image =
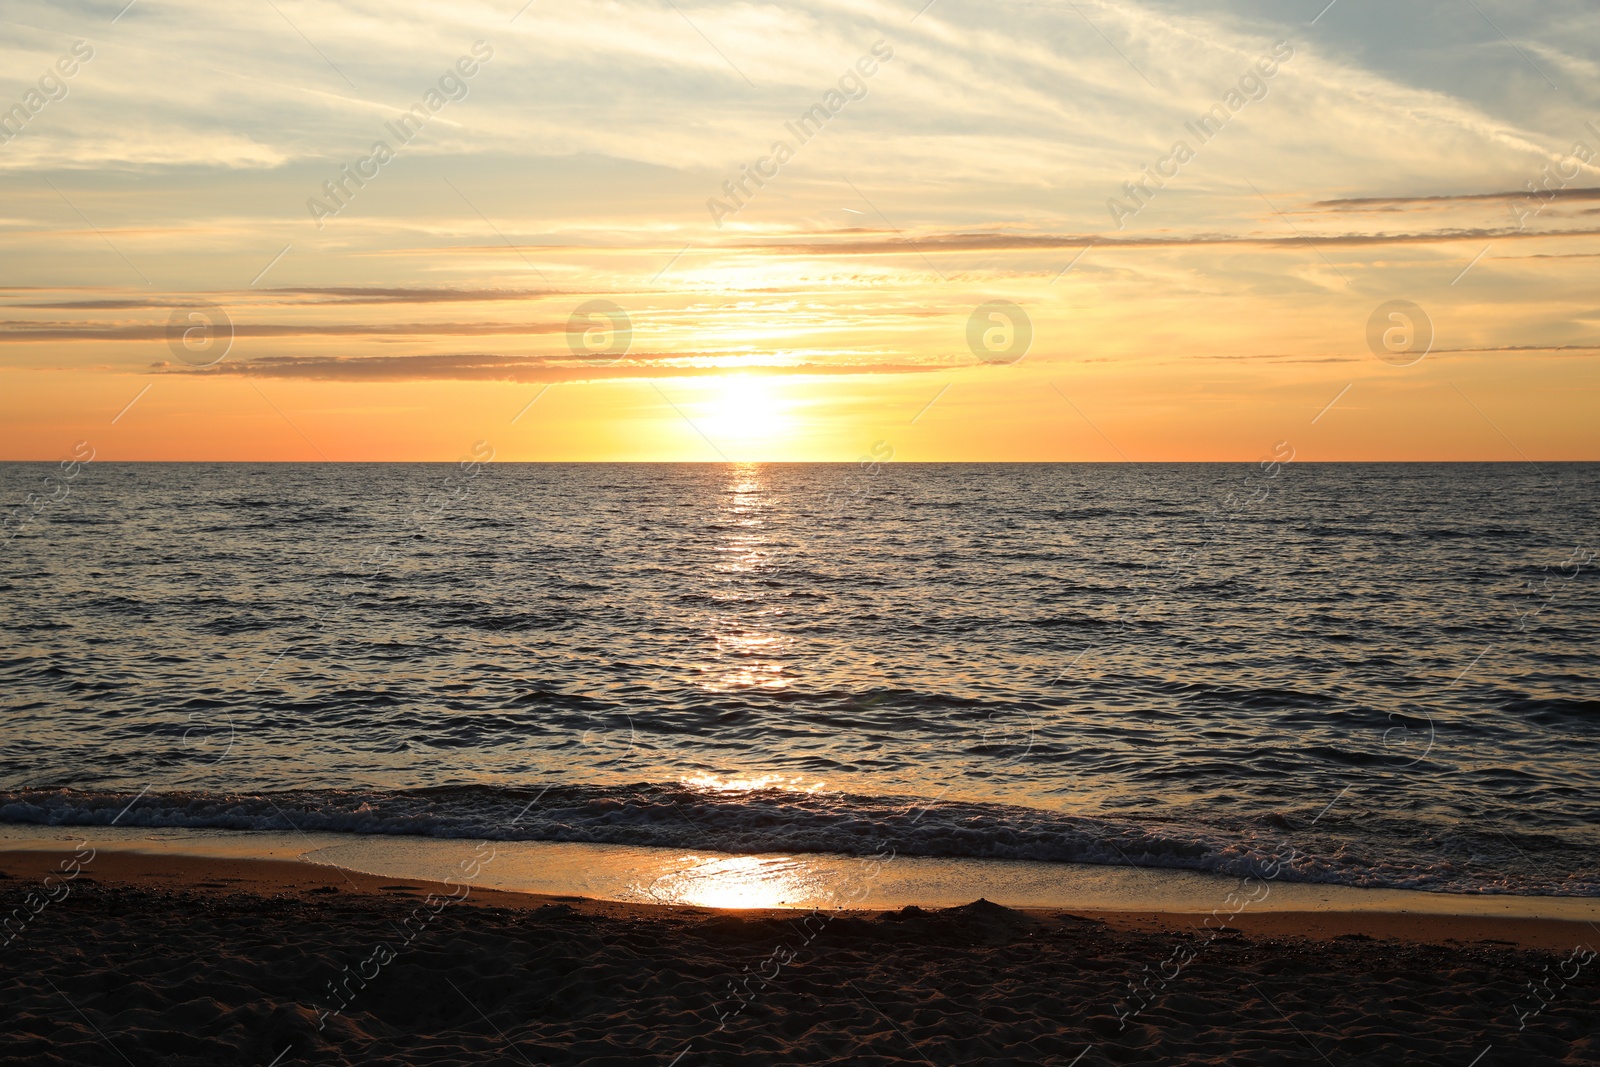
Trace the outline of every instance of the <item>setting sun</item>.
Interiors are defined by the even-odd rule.
[[[782,443],[793,428],[794,420],[790,413],[792,403],[783,393],[784,379],[751,375],[731,375],[708,387],[708,395],[702,406],[705,433],[714,441],[735,446],[764,445]]]

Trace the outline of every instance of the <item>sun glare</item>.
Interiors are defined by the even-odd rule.
[[[788,403],[782,394],[781,382],[772,378],[749,375],[733,375],[720,380],[705,401],[705,433],[715,442],[745,443],[765,443],[780,440],[790,430],[793,420]]]

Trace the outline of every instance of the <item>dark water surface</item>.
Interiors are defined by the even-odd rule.
[[[91,463],[0,551],[1,658],[0,821],[62,825],[195,826],[607,842],[742,851],[871,852],[1159,866],[1241,873],[1289,856],[1284,879],[1445,890],[1600,895],[1600,602],[1594,556],[1600,465],[1218,465],[279,465]],[[0,464],[0,503],[23,508],[52,465]]]

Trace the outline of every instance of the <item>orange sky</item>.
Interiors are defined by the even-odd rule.
[[[1084,5],[1083,11],[862,8],[635,5],[622,26],[598,6],[511,14],[489,5],[372,11],[306,3],[199,18],[183,4],[138,6],[113,23],[29,1],[7,13],[6,97],[23,103],[62,57],[94,52],[0,149],[0,458],[56,460],[86,440],[107,460],[453,460],[487,440],[500,460],[854,460],[879,444],[900,460],[1255,460],[1287,440],[1305,460],[1600,460],[1595,279],[1600,70],[1581,56],[1596,31],[1577,6],[1495,10],[1522,49],[1429,3],[1387,25],[1335,7],[1313,25],[1266,6]],[[586,334],[574,316],[597,300],[621,311],[627,328]],[[393,134],[407,109],[429,121],[408,143]],[[1421,323],[1386,317],[1394,300],[1420,309]],[[182,80],[167,75],[176,54],[199,56]],[[215,61],[223,38],[252,45]],[[1559,195],[1529,199],[1530,180]]]

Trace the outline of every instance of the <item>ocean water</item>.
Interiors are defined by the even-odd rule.
[[[1600,896],[1600,588],[1594,580],[1600,464],[1262,464],[1002,465],[85,464],[65,478],[57,465],[0,464],[0,501],[10,513],[1,550],[0,822],[57,826],[191,827],[651,845],[745,853],[873,853],[1260,873],[1290,881],[1475,893]]]

